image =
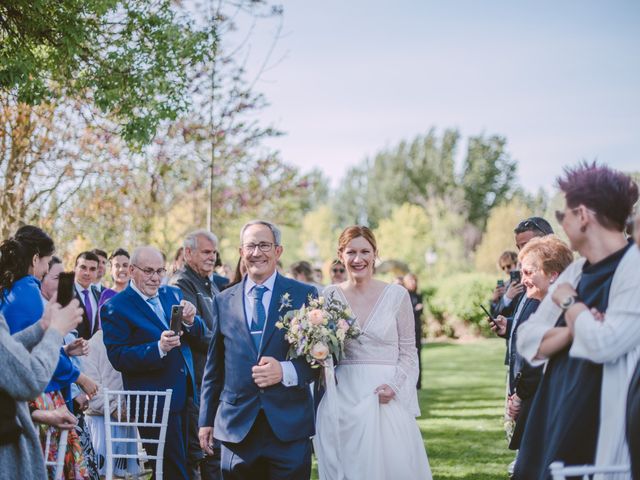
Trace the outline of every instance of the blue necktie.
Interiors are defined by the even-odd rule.
[[[266,312],[262,300],[263,296],[267,289],[265,286],[257,285],[252,289],[252,295],[254,299],[251,326],[251,336],[257,350],[259,351],[266,319]]]
[[[167,322],[165,318],[164,312],[160,303],[159,300],[158,296],[154,296],[146,300],[152,309],[163,323],[166,326],[168,326]]]

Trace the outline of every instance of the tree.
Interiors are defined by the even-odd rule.
[[[477,270],[488,273],[497,274],[499,272],[497,264],[499,256],[505,251],[517,251],[515,245],[514,235],[513,231],[520,221],[528,217],[532,216],[532,212],[523,200],[517,198],[511,201],[503,203],[493,208],[486,223],[486,228],[481,241],[475,253],[475,265]]]
[[[470,223],[482,230],[491,209],[500,202],[508,198],[514,187],[517,164],[509,156],[505,151],[506,138],[495,135],[485,139],[483,136],[470,137],[468,145],[468,150],[460,183],[463,190],[466,204],[467,217]]]
[[[88,122],[84,116],[89,110],[87,106],[69,99],[55,103],[44,103],[34,106],[19,102],[14,94],[0,93],[0,199],[0,234],[5,238],[17,228],[21,222],[37,223],[57,216],[83,185],[112,159],[118,156],[121,146],[116,137],[108,131],[98,119]]]
[[[406,203],[394,210],[389,218],[381,220],[375,232],[381,259],[386,260],[392,259],[399,260],[407,264],[413,272],[420,276],[422,280],[431,280],[464,270],[466,265],[462,232],[464,217],[453,211],[442,201],[433,200],[428,203],[426,208]]]
[[[405,203],[426,207],[431,200],[437,199],[458,205],[463,198],[468,222],[481,232],[490,209],[499,202],[510,197],[517,188],[514,181],[516,164],[505,151],[505,140],[498,136],[488,137],[478,136],[470,138],[462,173],[458,174],[455,168],[455,159],[460,137],[459,133],[453,129],[446,130],[439,136],[433,128],[425,135],[418,136],[411,142],[402,141],[397,146],[380,152],[349,171],[336,193],[336,215],[357,218],[374,227],[383,219],[388,217],[395,208]],[[474,247],[477,235],[464,234],[472,240],[468,242],[470,250]]]
[[[187,108],[189,89],[188,66],[203,60],[207,54],[215,55],[215,35],[210,31],[197,31],[186,17],[178,15],[170,0],[14,0],[0,3],[0,90],[16,93],[18,102],[34,105],[58,98],[61,90],[66,97],[84,96],[91,99],[102,112],[112,114],[120,126],[120,132],[127,141],[140,145],[150,141],[162,119],[173,119]]]

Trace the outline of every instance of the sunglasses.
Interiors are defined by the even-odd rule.
[[[333,268],[332,267],[331,272],[335,274],[338,273],[345,273],[345,268]]]
[[[530,230],[532,226],[533,227],[537,229],[539,231],[546,234],[548,231],[548,229],[544,229],[532,218],[530,218],[523,221],[518,225],[517,229],[520,230]],[[557,216],[557,211],[556,214]]]
[[[506,264],[501,266],[501,269],[506,272],[511,270],[514,266],[513,264]]]

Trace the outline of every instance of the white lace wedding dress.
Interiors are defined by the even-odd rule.
[[[420,415],[416,390],[418,370],[413,311],[408,292],[400,285],[387,285],[367,319],[360,323],[363,332],[359,339],[348,341],[345,347],[345,356],[336,369],[337,386],[334,400],[323,397],[318,409],[314,444],[321,480],[349,480],[432,479],[431,473],[423,441],[415,417]],[[380,404],[375,389],[382,384],[387,384],[395,390],[396,396],[387,404]],[[329,286],[323,294],[327,296],[332,293],[344,303],[349,304],[338,286]]]

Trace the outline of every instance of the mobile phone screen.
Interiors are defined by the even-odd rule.
[[[61,272],[59,275],[59,280],[57,294],[57,302],[63,307],[67,306],[74,297],[74,280],[75,276],[74,272]]]
[[[183,306],[179,305],[173,305],[171,311],[171,317],[170,328],[177,334],[181,334],[182,328]]]

